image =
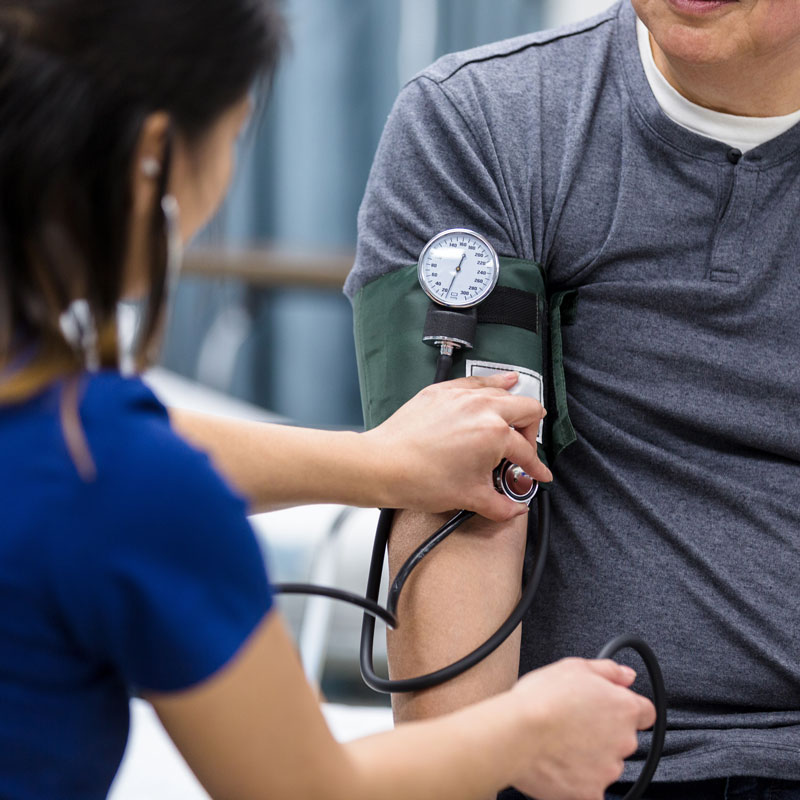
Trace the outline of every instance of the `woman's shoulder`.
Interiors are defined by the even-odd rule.
[[[112,373],[102,373],[85,378],[79,414],[93,468],[92,478],[74,482],[68,494],[72,518],[83,523],[69,542],[60,542],[54,548],[68,559],[78,556],[93,562],[98,574],[126,574],[140,561],[194,575],[210,575],[226,564],[237,565],[231,572],[242,575],[250,564],[257,574],[259,586],[264,574],[261,550],[246,517],[246,503],[215,469],[208,456],[190,445],[173,431],[165,407],[139,378],[128,378]]]
[[[158,520],[193,519],[199,523],[205,516],[232,515],[244,517],[245,503],[217,472],[206,455],[190,445],[173,431],[166,408],[139,377],[129,378],[109,371],[86,377],[80,407],[80,420],[85,433],[88,452],[93,464],[93,478],[86,486],[87,492],[114,498],[120,509],[141,518],[141,523],[154,514]]]
[[[85,652],[116,665],[128,685],[154,691],[172,691],[190,686],[212,674],[230,659],[273,603],[261,550],[247,519],[245,505],[214,469],[208,457],[188,444],[173,432],[166,409],[140,380],[101,373],[86,379],[79,411],[88,450],[94,462],[94,478],[71,484],[66,514],[69,529],[49,538],[49,554],[44,566],[49,593],[57,599],[60,616]]]
[[[78,390],[80,423],[87,428],[87,434],[99,442],[132,435],[133,431],[146,436],[165,435],[169,430],[169,416],[166,409],[153,392],[139,376],[126,377],[118,372],[109,370],[95,373],[86,373],[80,377]]]

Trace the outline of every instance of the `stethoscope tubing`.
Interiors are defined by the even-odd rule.
[[[601,659],[612,658],[624,649],[632,649],[640,655],[648,673],[653,695],[653,700],[657,713],[656,721],[653,730],[649,752],[639,777],[622,800],[639,800],[647,789],[656,771],[662,755],[665,739],[667,722],[666,689],[659,663],[653,651],[645,641],[635,636],[624,634],[609,641],[601,650],[596,658]]]
[[[548,492],[541,492],[538,499],[537,533],[532,572],[523,589],[522,596],[516,607],[493,635],[477,648],[457,661],[433,672],[411,678],[393,680],[379,676],[374,670],[373,648],[375,621],[373,616],[365,614],[362,621],[360,656],[361,675],[366,684],[375,691],[383,693],[405,693],[425,690],[453,679],[479,663],[491,654],[514,632],[533,603],[543,574],[549,545],[550,521],[550,505]],[[394,510],[382,510],[374,543],[368,579],[366,596],[375,601],[380,590],[385,552],[394,517]],[[528,523],[530,536],[531,518],[529,514]]]

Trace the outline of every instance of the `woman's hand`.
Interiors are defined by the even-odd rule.
[[[434,512],[464,508],[496,521],[505,521],[526,512],[528,508],[500,494],[493,488],[492,473],[503,458],[521,466],[533,479],[544,482],[552,480],[552,474],[537,456],[536,438],[540,422],[546,412],[536,400],[508,393],[517,381],[517,373],[505,373],[497,376],[463,378],[426,387],[380,426],[362,435],[368,446],[368,457],[375,463],[374,473],[382,483],[385,496],[384,506]]]
[[[527,738],[525,762],[513,784],[522,791],[543,800],[602,800],[606,788],[622,775],[624,759],[633,754],[637,747],[636,731],[650,728],[655,722],[655,709],[650,701],[628,689],[635,679],[634,671],[609,660],[593,661],[566,659],[528,674],[519,681],[509,695],[516,709],[526,715]]]
[[[521,467],[538,481],[549,481],[553,477],[536,455],[536,436],[544,411],[537,401],[508,392],[518,378],[513,372],[487,378],[473,377],[437,384],[421,391],[378,428],[365,433],[317,430],[225,419],[182,411],[171,411],[172,421],[179,433],[211,455],[216,466],[238,490],[248,498],[253,512],[309,503],[337,503],[368,507],[401,508],[433,513],[466,508],[498,522],[526,513],[527,507],[510,500],[493,489],[492,472],[504,457]]]

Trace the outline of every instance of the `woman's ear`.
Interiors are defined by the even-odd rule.
[[[142,126],[132,165],[131,185],[132,195],[132,210],[135,215],[150,213],[154,203],[160,200],[157,196],[166,153],[170,127],[170,116],[165,112],[156,112],[149,115]]]
[[[155,209],[161,201],[160,194],[170,129],[170,116],[164,112],[156,112],[149,115],[142,126],[132,161],[130,179],[131,207],[124,275],[124,296],[129,297],[139,297],[147,292],[147,266],[150,255],[147,244],[150,240],[150,233]]]

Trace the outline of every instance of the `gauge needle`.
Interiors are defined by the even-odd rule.
[[[447,295],[449,296],[456,279],[461,270],[461,266],[463,262],[466,257],[466,253],[463,253],[460,261],[454,272],[451,273],[453,277],[450,285],[447,291]]]

